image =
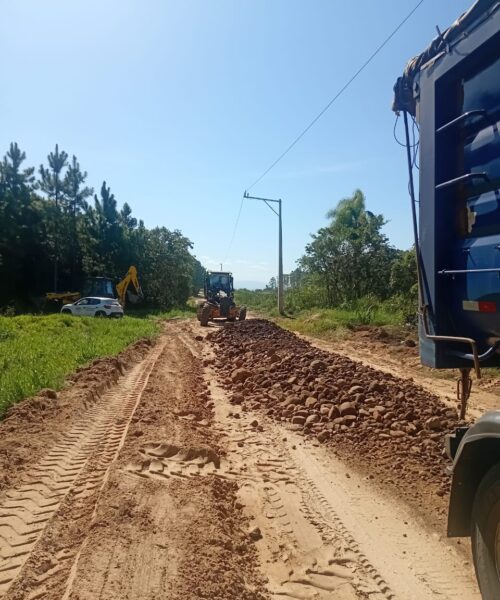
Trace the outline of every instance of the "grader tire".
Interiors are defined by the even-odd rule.
[[[208,305],[203,307],[200,318],[200,322],[201,326],[205,327],[208,326],[208,323],[210,319],[211,309],[212,308]]]

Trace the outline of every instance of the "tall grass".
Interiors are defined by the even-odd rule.
[[[141,338],[155,336],[159,330],[159,325],[155,320],[126,317],[120,320],[83,318],[62,315],[34,316],[26,315],[15,317],[0,317],[0,417],[12,403],[37,393],[42,388],[60,388],[66,376],[79,367],[86,364],[99,357],[116,355],[129,344]]]
[[[181,318],[193,318],[196,314],[196,306],[189,300],[187,306],[180,308],[175,308],[168,311],[164,311],[159,309],[145,308],[127,308],[127,316],[141,319],[148,319],[157,321]]]
[[[248,308],[265,312],[271,314],[276,309],[277,301],[277,294],[276,290],[258,290],[254,291],[243,289],[235,291],[235,302],[239,305],[247,306]]]
[[[406,325],[408,307],[397,298],[390,299],[383,302],[375,298],[366,297],[347,305],[331,308],[321,306],[321,298],[315,306],[311,297],[305,301],[298,302],[298,294],[293,290],[285,292],[285,311],[290,318],[281,318],[277,311],[277,295],[275,290],[250,291],[246,290],[239,290],[236,294],[236,301],[241,304],[245,304],[251,309],[272,317],[285,327],[292,330],[321,337],[338,334],[339,330],[351,329],[361,325],[384,326],[398,327]]]
[[[326,338],[342,336],[350,330],[363,325],[369,325],[377,327],[383,326],[399,328],[401,324],[400,316],[382,306],[374,306],[364,309],[348,309],[342,308],[305,310],[298,313],[292,318],[275,317],[276,321],[285,328],[301,333],[317,337]]]

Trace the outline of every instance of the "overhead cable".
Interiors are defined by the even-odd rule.
[[[267,175],[288,153],[303,137],[315,124],[330,108],[334,103],[362,72],[372,61],[385,46],[394,36],[424,2],[424,0],[420,0],[414,7],[376,49],[347,82],[343,86],[328,103],[276,159],[247,189],[248,192]]]

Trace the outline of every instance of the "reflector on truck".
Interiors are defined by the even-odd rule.
[[[477,301],[463,300],[462,304],[463,310],[472,311],[491,313],[497,312],[496,302],[481,301]]]

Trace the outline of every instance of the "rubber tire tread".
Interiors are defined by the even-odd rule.
[[[210,317],[211,309],[209,305],[203,307],[200,318],[200,322],[201,326],[205,327],[209,325],[208,324]]]
[[[240,321],[244,321],[246,318],[247,310],[248,309],[244,308],[242,310],[241,308],[239,315],[239,319]]]
[[[497,570],[495,558],[495,541],[497,529],[500,525],[500,463],[490,469],[482,479],[475,496],[472,512],[471,530],[472,534],[471,538],[475,570],[483,600],[498,600],[500,596],[500,576]]]

